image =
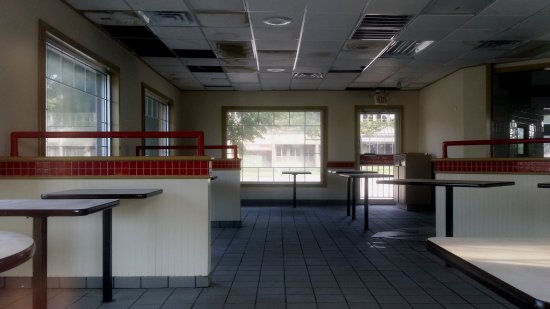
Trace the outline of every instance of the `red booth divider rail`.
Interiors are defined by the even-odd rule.
[[[28,131],[24,132],[12,132],[10,137],[11,141],[11,147],[10,156],[18,156],[18,140],[24,138],[197,138],[197,143],[196,147],[198,156],[204,156],[204,133],[201,131],[176,131],[164,132],[160,131],[156,132],[128,131],[98,132],[80,132],[76,131],[66,132],[48,132]]]
[[[442,144],[442,158],[447,158],[447,150],[448,146],[455,146],[478,145],[493,145],[516,144],[520,144],[543,143],[550,143],[550,138],[538,138],[536,139],[505,139],[483,140],[475,140],[453,141],[444,141]]]
[[[197,146],[191,145],[187,146],[136,146],[136,156],[139,156],[144,155],[144,151],[148,149],[156,150],[169,149],[182,150],[197,149]],[[236,159],[238,158],[238,149],[237,145],[206,145],[205,144],[204,149],[218,149],[225,150],[229,149],[233,150],[233,158]]]

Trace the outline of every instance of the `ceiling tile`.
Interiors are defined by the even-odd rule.
[[[451,33],[455,29],[463,24],[473,16],[470,15],[420,15],[415,18],[396,36],[396,40],[407,41],[439,40],[443,39],[447,35]]]
[[[182,0],[125,0],[131,8],[135,10],[146,11],[189,11],[189,9]],[[88,1],[93,3],[95,1]]]
[[[177,66],[182,65],[182,63],[179,58],[173,57],[174,58],[162,57],[142,57],[141,59],[145,61],[147,63],[152,66]]]
[[[457,29],[447,36],[446,35],[445,40],[456,41],[476,41],[489,40],[497,34],[498,32],[494,30],[480,29]]]
[[[215,28],[203,28],[202,30],[204,34],[208,40],[217,41],[252,41],[252,35],[251,31],[249,27],[245,28]]]
[[[263,88],[261,88],[261,84],[257,83],[248,84],[244,83],[233,83],[233,87],[235,90],[242,91],[259,91]]]
[[[214,27],[218,28],[229,27],[244,28],[249,26],[248,14],[244,12],[202,12],[198,13],[194,13],[197,19],[201,26],[206,27]]]
[[[288,11],[292,12],[293,11],[304,11],[305,7],[309,0],[279,0],[275,1],[271,0],[245,0],[246,3],[249,10],[253,12],[261,12]]]
[[[234,90],[232,86],[216,85],[211,85],[209,86],[205,86],[205,90],[212,91],[230,91]]]
[[[200,27],[158,27],[152,26],[151,29],[159,38],[163,39],[186,40],[204,40],[204,36],[201,31]]]
[[[307,23],[304,27],[302,37],[305,38],[309,41],[340,41],[343,43],[351,37],[353,29],[351,28],[332,27],[330,28],[322,28],[315,25],[309,25]]]
[[[145,26],[116,26],[104,25],[103,28],[112,36],[116,38],[156,38],[158,37]]]
[[[332,73],[330,72],[325,75],[325,79],[333,79],[349,82],[353,81],[355,78],[359,76],[360,72],[358,73]]]
[[[231,84],[227,77],[224,73],[194,73],[195,78],[205,86],[230,86]]]
[[[261,64],[265,61],[278,60],[294,61],[294,60],[296,56],[296,51],[280,50],[263,50],[257,52],[258,58]]]
[[[355,81],[358,82],[378,82],[388,77],[392,74],[391,72],[387,72],[377,71],[376,72],[372,71],[365,71],[359,75]]]
[[[198,25],[194,17],[190,12],[182,11],[139,11],[144,17],[149,26],[158,26],[167,27],[171,26],[178,27],[189,27]]]
[[[162,73],[176,73],[181,76],[191,76],[191,73],[187,66],[186,66],[182,64],[176,66],[174,65],[158,65],[154,66],[154,69]]]
[[[261,40],[257,39],[255,40],[256,48],[258,51],[263,50],[297,50],[299,40],[297,39],[285,40]]]
[[[188,66],[188,67],[191,72],[202,73],[222,73],[224,72],[222,67],[220,66]]]
[[[366,6],[364,12],[368,14],[379,14],[402,15],[415,15],[419,13],[431,0],[409,0],[405,1],[401,0],[370,0]]]
[[[215,53],[211,50],[204,50],[184,49],[173,49],[174,52],[178,57],[183,58],[211,58],[215,59],[216,57]]]
[[[167,47],[163,44],[161,40],[157,39],[126,38],[119,38],[119,40],[131,50],[141,57],[174,57],[174,53]]]
[[[423,11],[424,14],[468,14],[475,15],[495,0],[455,0],[451,1],[445,0],[433,0]]]
[[[207,0],[209,1],[201,0],[186,0],[187,2],[194,10],[199,11],[245,11],[244,6],[242,0]]]
[[[298,65],[294,68],[294,72],[314,73],[318,73],[327,74],[330,69],[330,65],[313,65],[309,66],[303,65]]]
[[[528,16],[534,14],[549,5],[547,0],[523,0],[519,1],[515,0],[496,0],[492,5],[488,6],[485,10],[480,13],[482,15],[493,15],[516,16]]]
[[[195,40],[182,40],[166,39],[162,39],[162,40],[165,44],[165,45],[171,49],[209,49],[210,47],[209,43],[205,39]]]
[[[226,59],[223,58],[219,59],[221,64],[224,66],[244,66],[257,67],[257,63],[256,59],[252,59],[234,58],[230,58]]]
[[[308,12],[305,17],[305,30],[312,27],[317,28],[326,28],[328,29],[337,27],[345,29],[351,35],[352,30],[358,25],[362,18],[362,14],[356,10],[346,11],[346,13],[337,13],[340,11],[333,11],[313,13]],[[330,0],[339,5],[346,2]]]
[[[205,66],[212,67],[219,66],[220,64],[219,60],[217,59],[195,58],[180,58],[183,64],[190,66]]]
[[[67,3],[73,7],[78,10],[90,10],[99,11],[106,10],[115,11],[132,10],[128,6],[124,0],[96,0],[92,1],[86,0],[66,0]]]
[[[227,75],[230,81],[234,83],[259,83],[258,73],[227,73]]]
[[[361,12],[363,11],[368,0],[348,0],[344,1],[324,0],[316,0],[312,6],[311,2],[308,8],[308,12]]]
[[[311,41],[308,39],[303,39],[300,45],[300,52],[336,52],[341,49],[343,45],[343,41]]]
[[[212,43],[214,46],[214,50],[216,54],[219,58],[230,59],[254,59],[254,52],[251,41],[244,41],[240,42],[234,41],[217,41]]]
[[[289,40],[294,41],[300,39],[300,27],[287,27],[281,28],[283,27],[275,28],[273,27],[269,28],[263,27],[259,27],[254,29],[254,36],[255,40],[274,40],[272,41]]]
[[[253,66],[223,66],[224,71],[227,73],[257,73],[258,71],[257,67]]]
[[[524,19],[524,17],[518,16],[507,16],[477,15],[472,18],[462,25],[462,29],[474,29],[493,30],[498,31],[503,30],[509,28]]]
[[[83,12],[84,15],[93,22],[100,25],[125,26],[145,26],[144,22],[136,15],[130,11],[93,11],[89,12]]]
[[[261,72],[260,71],[259,75],[262,81],[265,80],[286,80],[291,81],[289,80],[293,77],[292,76],[291,72],[273,73],[265,72],[267,73]]]

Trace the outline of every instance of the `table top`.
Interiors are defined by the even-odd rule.
[[[393,177],[393,175],[381,174],[370,172],[362,172],[360,173],[354,172],[352,173],[338,173],[339,176],[350,178],[382,178]]]
[[[32,238],[23,234],[12,232],[0,231],[0,273],[15,267],[30,259],[34,253],[34,242]]]
[[[550,188],[550,183],[538,183],[538,187],[541,188]]]
[[[111,199],[82,199],[60,200],[46,200],[42,199],[28,200],[0,200],[0,216],[18,216],[37,217],[60,216],[82,216],[111,208],[119,204],[119,200]]]
[[[370,171],[364,171],[352,169],[334,169],[332,170],[328,170],[328,173],[335,174],[339,174],[344,173],[348,174],[357,173],[361,174],[362,173],[376,173],[378,172]]]
[[[164,191],[161,189],[151,189],[146,189],[79,189],[67,190],[42,194],[41,199],[141,199],[160,194]]]
[[[435,179],[395,179],[391,180],[380,180],[376,183],[383,184],[410,185],[430,185],[435,186],[458,187],[491,187],[508,186],[516,184],[512,181],[490,181],[468,180],[457,180]]]
[[[528,295],[524,295],[531,304],[535,304],[535,300],[545,302],[546,307],[550,305],[550,247],[550,238],[521,238],[505,237],[501,238],[461,237],[435,237],[428,239],[427,244],[428,249],[459,268],[467,272],[474,271],[476,276],[492,285],[505,286],[514,294],[518,291]],[[467,268],[472,266],[476,268]]]
[[[311,174],[311,172],[309,171],[283,171],[282,174],[290,174],[294,175],[303,174]]]

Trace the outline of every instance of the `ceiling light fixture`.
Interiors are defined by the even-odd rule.
[[[266,70],[266,71],[276,73],[283,72],[286,70],[282,68],[269,68],[267,69]]]
[[[289,24],[293,21],[290,18],[281,16],[273,16],[275,17],[271,17],[264,19],[264,23],[271,26],[284,26]]]

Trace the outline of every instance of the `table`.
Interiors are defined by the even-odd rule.
[[[296,208],[296,175],[302,174],[301,175],[311,174],[311,172],[307,171],[283,171],[282,174],[288,174],[293,175],[293,208]]]
[[[109,210],[119,204],[119,200],[109,199],[92,199],[88,200],[0,200],[0,216],[24,216],[33,218],[33,237],[35,244],[35,254],[33,258],[33,276],[32,280],[33,294],[33,308],[38,309],[42,309],[47,308],[47,218],[54,216],[84,216],[100,211]],[[104,231],[107,224],[110,230],[111,220],[106,220],[104,215],[103,220]],[[105,242],[106,235],[104,233],[103,237]]]
[[[420,185],[443,186],[446,190],[446,194],[445,198],[446,202],[445,211],[446,237],[453,237],[453,212],[454,214],[453,205],[453,187],[460,187],[483,188],[493,187],[510,186],[516,183],[512,181],[489,181],[467,180],[456,180],[434,179],[396,179],[392,180],[381,180],[376,182],[382,184],[407,185]]]
[[[452,266],[463,271],[470,276],[486,285],[521,308],[550,308],[550,239],[541,237],[540,238],[486,237],[467,238],[463,237],[448,238],[444,237],[434,237],[427,240],[426,245],[427,249],[443,259]]]
[[[35,248],[33,239],[26,235],[14,232],[0,231],[0,273],[15,267],[27,261],[33,256]]]
[[[351,202],[352,182],[353,178],[349,177],[346,177],[347,183],[347,216],[350,216],[351,206]],[[328,173],[338,175],[344,173],[348,174],[357,173],[377,173],[373,171],[365,171],[350,169],[352,170],[344,169],[335,169],[333,170],[328,170]]]
[[[550,183],[539,183],[536,185],[540,188],[550,188]]]
[[[350,173],[346,173],[342,172],[337,175],[348,178],[348,216],[350,211],[349,208],[351,203],[351,209],[352,220],[356,220],[356,200],[355,183],[355,179],[365,178],[364,191],[364,230],[368,230],[369,221],[368,218],[368,178],[378,178],[391,177],[394,175],[388,175],[362,171],[360,172],[354,171]],[[351,195],[351,202],[350,204],[349,198]]]
[[[160,194],[164,191],[161,189],[74,189],[41,194],[41,199],[141,199]],[[113,210],[109,209],[103,212],[103,272],[103,301],[108,302],[112,301],[112,289],[113,287],[112,272],[112,211]]]

